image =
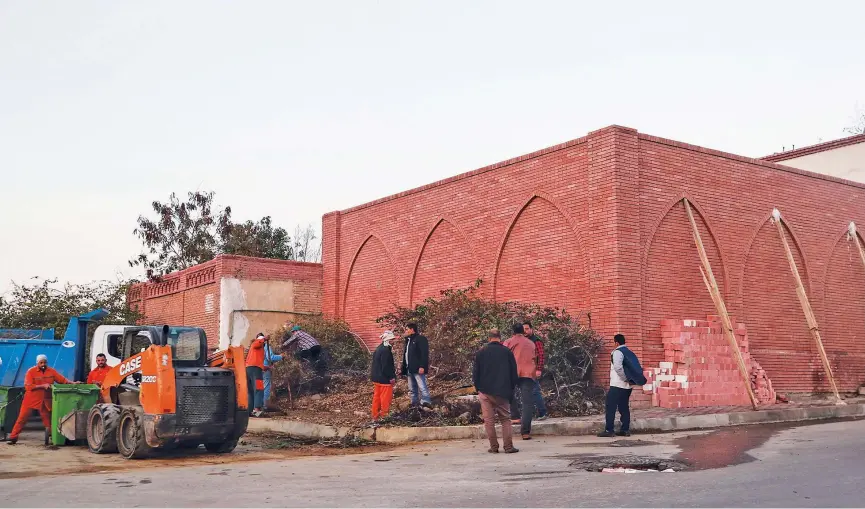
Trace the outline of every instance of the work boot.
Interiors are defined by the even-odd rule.
[[[18,439],[17,437],[15,438],[9,438],[6,440],[9,445],[14,445],[17,443]]]
[[[499,453],[499,449],[497,447],[495,448],[492,447],[488,449],[488,453]]]
[[[616,436],[615,433],[608,431],[603,431],[597,435],[598,437],[607,438],[614,437]]]
[[[631,435],[630,431],[624,430],[626,431],[620,431],[617,435],[626,437],[630,437]]]
[[[518,451],[520,450],[514,447],[509,448],[503,449],[506,454],[516,453],[520,452]]]

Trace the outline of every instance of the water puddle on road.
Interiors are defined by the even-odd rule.
[[[794,428],[859,419],[834,419],[830,420],[821,420],[738,426],[722,428],[707,434],[691,435],[676,439],[672,442],[682,450],[672,459],[689,465],[689,470],[703,470],[721,468],[751,462],[757,459],[748,452],[766,443],[769,439],[783,431]]]

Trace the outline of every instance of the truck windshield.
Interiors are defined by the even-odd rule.
[[[169,329],[168,343],[172,348],[173,356],[175,360],[186,361],[195,361],[201,358],[201,349],[203,332],[199,329],[195,328],[181,327],[173,327]]]

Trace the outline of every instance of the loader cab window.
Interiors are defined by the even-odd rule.
[[[123,355],[121,347],[122,343],[122,335],[118,334],[112,334],[107,336],[107,354],[111,357],[119,359],[123,359]]]
[[[166,341],[171,348],[174,360],[186,363],[198,364],[204,359],[206,340],[202,330],[198,328],[186,327],[171,327]]]

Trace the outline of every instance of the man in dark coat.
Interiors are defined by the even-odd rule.
[[[513,352],[501,343],[501,336],[498,329],[492,329],[488,334],[489,342],[476,354],[473,367],[473,382],[479,394],[485,429],[490,445],[489,453],[499,453],[499,447],[495,427],[497,419],[501,423],[503,443],[505,453],[515,453],[519,450],[514,448],[512,438],[512,426],[510,422],[510,400],[518,380],[517,364]]]
[[[432,406],[432,402],[427,384],[427,373],[429,369],[429,346],[427,338],[419,333],[417,323],[408,323],[406,327],[406,343],[401,362],[401,375],[407,377],[412,406],[421,405],[428,408]]]
[[[392,351],[390,341],[396,338],[391,331],[386,331],[380,336],[382,342],[373,353],[371,369],[371,380],[374,384],[374,390],[372,408],[372,419],[376,420],[387,415],[392,400],[393,392],[393,388],[396,381],[396,376]]]

